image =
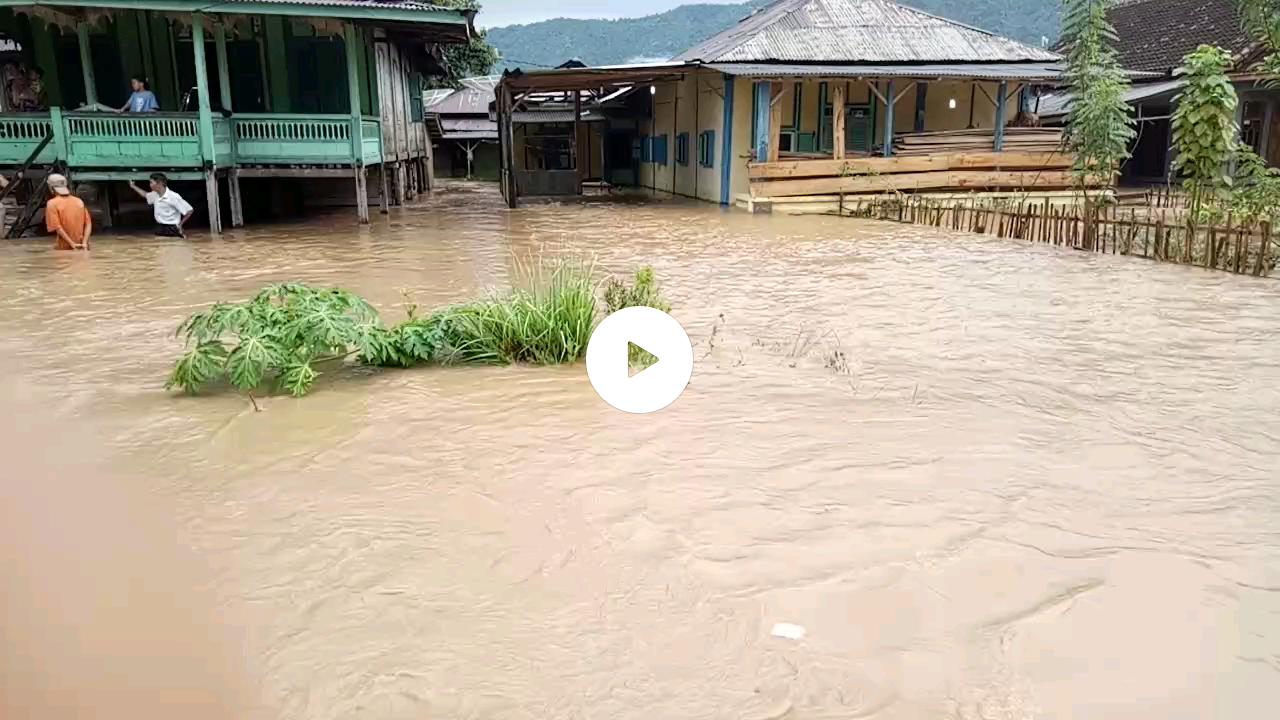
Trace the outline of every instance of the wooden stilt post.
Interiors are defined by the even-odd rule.
[[[846,136],[845,82],[835,82],[833,90],[832,110],[833,114],[833,146],[833,159],[840,160],[845,158]]]
[[[244,217],[239,173],[239,169],[233,166],[228,170],[228,186],[231,211],[231,227],[242,227],[244,224]]]
[[[380,200],[380,210],[381,214],[389,214],[389,187],[387,169],[387,163],[384,161],[378,165],[378,172],[381,185]]]
[[[196,85],[198,96],[198,123],[204,170],[210,232],[218,235],[222,230],[216,173],[216,160],[214,146],[212,114],[211,110],[205,53],[204,17],[197,13],[192,15],[192,37]]]
[[[514,143],[512,123],[512,100],[510,88],[504,84],[500,84],[498,95],[498,111],[500,138],[502,145],[502,177],[506,200],[509,208],[517,208],[517,187],[514,164]]]
[[[352,166],[354,178],[358,220],[362,224],[369,224],[368,192],[366,182],[366,171],[363,159],[363,145],[359,72],[357,57],[360,47],[355,25],[348,21],[343,23],[346,54],[346,66],[349,89],[350,135]]]
[[[80,56],[86,96],[86,104],[91,105],[97,104],[98,100],[96,93],[96,87],[89,34],[89,26],[87,22],[82,21],[77,24],[77,30]]]

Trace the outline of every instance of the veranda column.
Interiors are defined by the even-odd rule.
[[[893,152],[894,124],[894,111],[896,102],[894,82],[892,79],[888,81],[885,97],[886,111],[883,138],[883,157],[891,157]]]
[[[844,82],[837,82],[833,89],[832,109],[833,113],[833,142],[832,147],[833,159],[839,160],[844,159],[846,143],[846,118],[845,114],[846,90]]]
[[[86,95],[86,104],[91,105],[97,104],[96,86],[95,82],[89,34],[89,24],[85,22],[78,22],[77,29],[80,55]]]
[[[358,65],[356,57],[359,47],[355,24],[344,22],[344,35],[350,106],[350,127],[352,162],[359,222],[364,225],[369,223],[368,197],[366,179],[366,171],[363,160],[361,112]]]
[[[199,14],[192,14],[192,36],[196,85],[198,97],[198,118],[199,140],[203,161],[210,228],[211,232],[217,234],[222,230],[216,173],[216,161],[214,147],[214,134],[205,56],[204,18]]]
[[[220,99],[224,113],[233,113],[229,66],[226,44],[226,35],[224,23],[220,21],[214,23],[215,47],[219,73]],[[231,227],[240,227],[244,225],[242,197],[240,190],[239,172],[235,158],[234,126],[232,126],[232,157],[229,165],[227,177],[231,214]]]
[[[993,149],[997,152],[1002,151],[1003,147],[1006,121],[1007,81],[1003,80],[999,83],[998,91],[995,124],[994,140]]]

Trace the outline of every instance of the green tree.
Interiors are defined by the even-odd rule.
[[[1184,57],[1182,66],[1175,72],[1186,80],[1186,85],[1175,101],[1177,106],[1172,119],[1174,144],[1177,153],[1173,167],[1185,177],[1185,184],[1191,195],[1191,212],[1198,216],[1208,208],[1220,204],[1231,185],[1230,162],[1239,150],[1239,131],[1235,118],[1238,96],[1226,73],[1233,61],[1229,51],[1214,46],[1202,45]]]
[[[1280,78],[1280,0],[1240,0],[1240,13],[1246,31],[1258,39],[1269,52],[1258,68],[1263,72],[1271,75],[1273,80]]]
[[[1074,155],[1073,171],[1080,188],[1086,188],[1091,177],[1101,176],[1112,182],[1120,164],[1130,155],[1130,146],[1136,135],[1133,109],[1123,98],[1130,84],[1118,62],[1114,46],[1117,34],[1105,16],[1110,0],[1063,0],[1063,38],[1067,51],[1066,83],[1073,97],[1073,103],[1067,119],[1066,146]]]
[[[443,53],[446,70],[446,76],[429,79],[428,84],[433,86],[459,88],[463,78],[487,75],[491,73],[498,59],[498,51],[488,42],[487,31],[479,29],[466,44],[446,45]],[[435,4],[451,8],[479,11],[481,6],[478,0],[435,0]]]

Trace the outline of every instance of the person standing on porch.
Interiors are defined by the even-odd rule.
[[[156,224],[155,235],[163,237],[171,237],[186,238],[183,227],[192,215],[194,208],[177,192],[168,188],[168,179],[163,173],[155,173],[150,176],[150,192],[144,190],[132,182],[128,184],[131,189],[153,207]]]
[[[56,235],[55,248],[61,250],[88,249],[92,232],[92,222],[90,214],[81,199],[72,194],[66,177],[56,173],[47,175],[46,181],[50,194],[45,210],[46,229]]]
[[[156,112],[160,109],[154,94],[150,91],[148,82],[145,77],[134,75],[131,79],[132,93],[125,105],[117,109],[116,113],[143,113]]]

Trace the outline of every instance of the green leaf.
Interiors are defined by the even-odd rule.
[[[226,363],[227,372],[232,382],[244,391],[259,387],[271,367],[281,365],[285,352],[271,339],[260,336],[241,337],[239,345],[228,355]]]
[[[294,397],[300,397],[308,392],[318,374],[309,362],[297,362],[285,366],[281,379],[282,386]]]

